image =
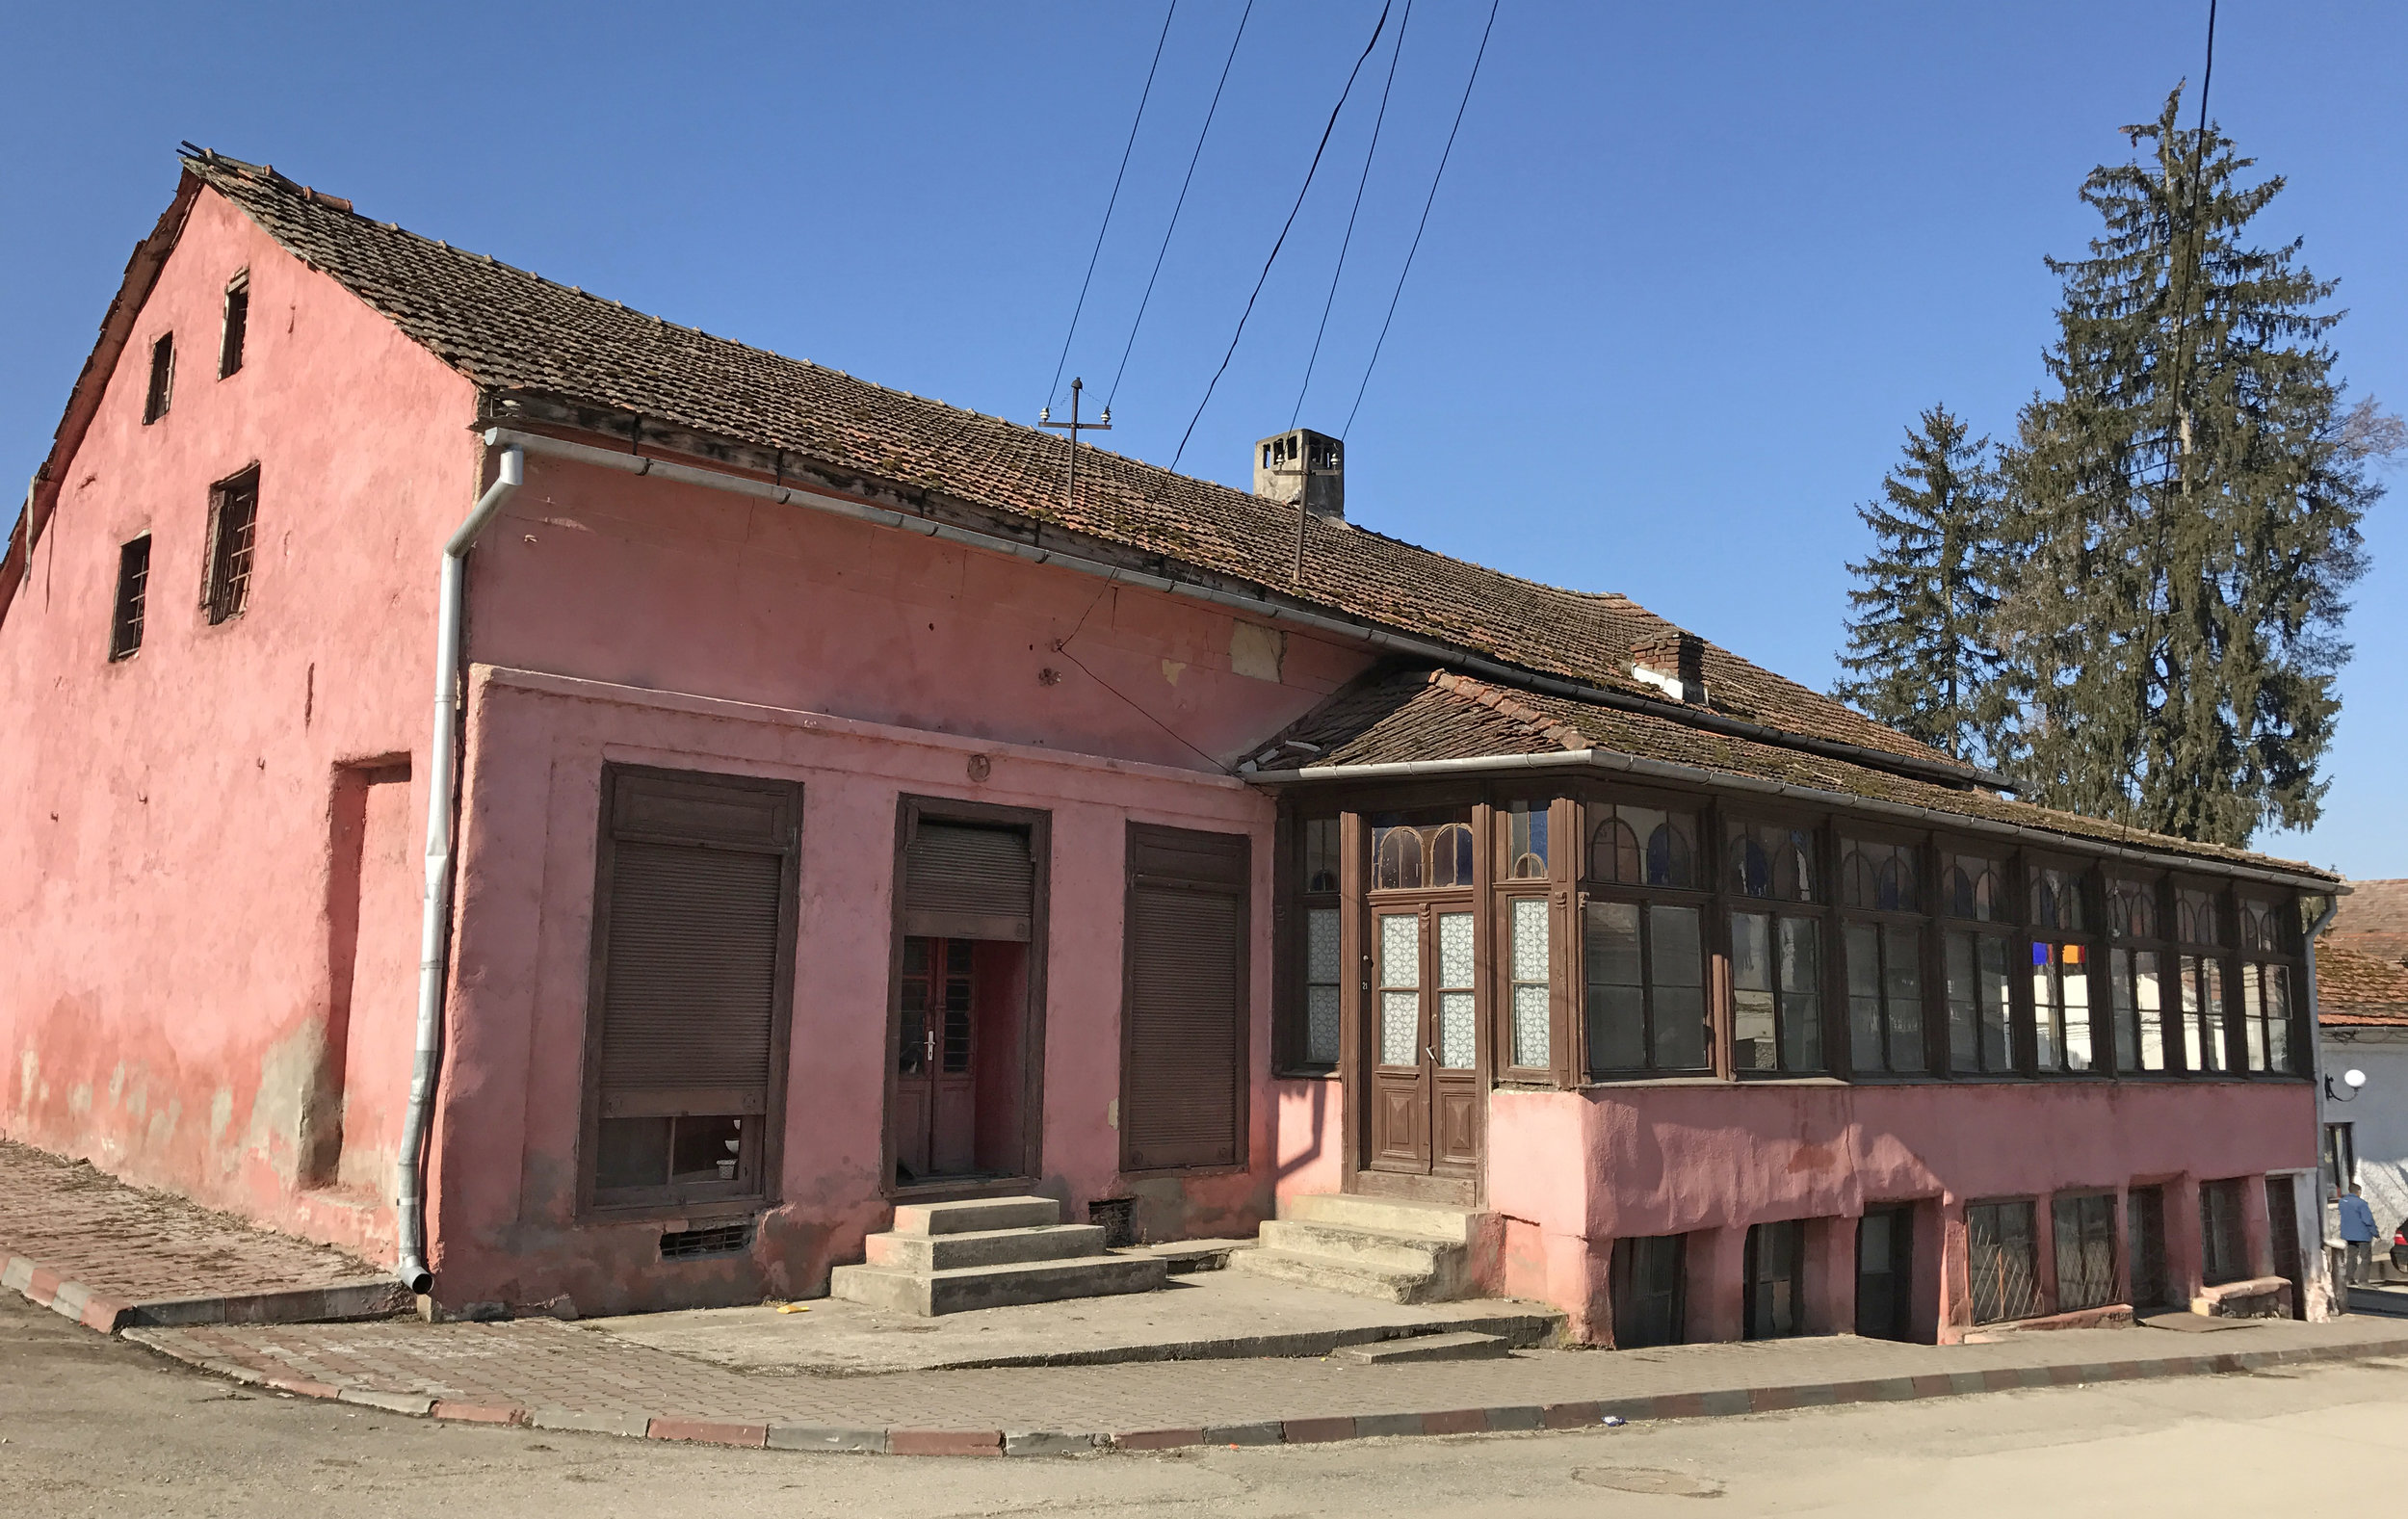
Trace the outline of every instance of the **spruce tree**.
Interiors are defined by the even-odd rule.
[[[1882,499],[1856,508],[1876,540],[1871,556],[1847,566],[1859,584],[1849,591],[1848,646],[1840,661],[1851,677],[1836,684],[1835,696],[1953,757],[1989,762],[2000,724],[1996,653],[1987,641],[1985,624],[1996,604],[1992,558],[1998,492],[1988,438],[1971,439],[1968,424],[1935,405],[1907,432],[1902,459],[1884,479]]]
[[[2081,193],[2106,223],[2087,258],[2048,263],[2063,282],[2058,339],[2045,358],[2056,393],[2036,396],[2020,414],[2017,441],[2005,451],[2004,560],[2015,571],[1994,622],[2018,703],[2010,766],[2033,800],[2200,840],[2241,846],[2261,825],[2311,825],[2327,784],[2316,776],[2339,709],[2333,679],[2349,652],[2339,633],[2346,590],[2364,570],[2359,521],[2382,491],[2367,471],[2366,418],[2344,413],[2327,335],[2339,315],[2323,307],[2336,287],[2301,267],[2298,241],[2271,249],[2245,244],[2245,229],[2284,187],[2280,176],[2240,183],[2251,165],[2216,128],[2182,130],[2178,87],[2156,121],[2126,128],[2135,161],[2095,169]]]

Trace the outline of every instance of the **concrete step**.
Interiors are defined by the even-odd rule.
[[[1371,1364],[1407,1364],[1420,1362],[1499,1358],[1508,1356],[1512,1348],[1504,1336],[1472,1332],[1455,1332],[1426,1335],[1349,1346],[1333,1352],[1336,1358]]]
[[[1399,1270],[1329,1256],[1300,1254],[1272,1248],[1258,1248],[1236,1253],[1230,1258],[1229,1269],[1318,1288],[1400,1303],[1420,1303],[1433,1300],[1431,1273],[1426,1270]]]
[[[1272,1219],[1260,1226],[1261,1246],[1299,1254],[1333,1257],[1386,1270],[1433,1273],[1458,1264],[1468,1253],[1468,1246],[1459,1243],[1379,1229],[1292,1219]]]
[[[1105,1230],[1096,1225],[1074,1224],[950,1233],[922,1234],[893,1232],[869,1236],[866,1242],[867,1265],[911,1271],[929,1271],[1103,1255]]]
[[[898,1205],[891,1228],[897,1234],[927,1235],[988,1232],[1009,1229],[1053,1227],[1060,1224],[1060,1205],[1053,1199],[1034,1195]]]
[[[876,1308],[929,1317],[977,1309],[1151,1291],[1164,1287],[1166,1280],[1165,1262],[1148,1256],[1094,1255],[1054,1261],[972,1267],[922,1272],[868,1265],[835,1267],[831,1274],[830,1295]]]
[[[1205,1239],[1166,1242],[1134,1247],[1139,1252],[1152,1255],[1163,1260],[1171,1275],[1224,1270],[1233,1254],[1257,1247],[1257,1241],[1249,1239]]]
[[[1294,1195],[1281,1199],[1277,1214],[1281,1219],[1343,1226],[1466,1244],[1474,1240],[1477,1215],[1474,1211],[1359,1194],[1330,1193]]]

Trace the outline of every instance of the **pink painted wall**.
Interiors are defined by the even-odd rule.
[[[1248,834],[1256,841],[1255,900],[1268,901],[1270,801],[1235,781],[772,708],[481,668],[471,689],[471,783],[464,811],[461,909],[434,1220],[439,1294],[446,1301],[542,1302],[565,1294],[586,1313],[821,1293],[830,1265],[861,1258],[863,1236],[888,1222],[880,1185],[895,814],[903,792],[1050,809],[1054,837],[1040,1189],[1070,1203],[1134,1192],[1157,1233],[1248,1231],[1269,1207],[1275,1117],[1269,1081],[1251,1083],[1248,1168],[1170,1180],[1120,1178],[1113,1104],[1118,1094],[1123,832],[1130,820]],[[661,1263],[657,1237],[677,1218],[581,1223],[573,1209],[597,812],[605,760],[795,778],[804,792],[800,924],[779,1205],[764,1218],[753,1253],[737,1259]],[[1249,1039],[1268,1047],[1269,956],[1255,958]],[[967,777],[973,753],[991,760],[984,783]]]
[[[2313,1092],[2301,1083],[1869,1085],[1632,1087],[1563,1093],[1499,1091],[1491,1098],[1486,1201],[1507,1218],[1506,1290],[1565,1308],[1578,1333],[1600,1342],[1610,1335],[1606,1281],[1614,1238],[1688,1234],[1690,1337],[1734,1340],[1741,1334],[1741,1255],[1749,1224],[1783,1219],[1835,1220],[1809,1229],[1808,1323],[1813,1333],[1852,1328],[1852,1220],[1871,1205],[1916,1200],[1917,1297],[1940,1305],[1926,1331],[1952,1341],[1970,1325],[1963,1210],[1967,1201],[2035,1196],[2044,1291],[2055,1287],[2048,1194],[2164,1183],[2170,1273],[2185,1296],[2198,1283],[2197,1182],[2244,1175],[2257,1269],[2271,1269],[2261,1176],[2314,1165]]]
[[[0,1133],[381,1257],[392,1236],[389,1177],[313,1189],[300,1166],[303,1116],[329,1069],[327,1021],[338,976],[329,910],[332,798],[338,766],[378,757],[409,756],[412,779],[378,815],[383,831],[360,885],[368,957],[356,1031],[373,1047],[390,1021],[389,946],[414,959],[435,552],[476,488],[470,387],[337,286],[291,259],[216,195],[204,191],[144,309],[82,448],[66,462],[61,500],[0,634]],[[213,628],[199,611],[210,485],[255,461],[261,468],[258,539],[248,612]],[[132,661],[106,660],[119,543],[147,530],[153,542],[144,645]],[[407,1073],[382,1056],[353,1067],[360,1155],[386,1152]],[[252,278],[246,363],[229,379],[216,378],[223,284],[245,267]],[[168,330],[177,338],[173,406],[155,425],[141,422],[151,340]]]

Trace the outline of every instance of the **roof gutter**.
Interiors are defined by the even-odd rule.
[[[433,1283],[426,1256],[424,1158],[440,1061],[449,922],[454,872],[454,825],[458,767],[458,666],[463,607],[464,559],[480,534],[524,481],[524,456],[520,447],[506,444],[500,453],[496,476],[445,544],[440,563],[435,681],[431,746],[420,966],[413,1069],[397,1168],[398,1278],[411,1294],[426,1295]]]
[[[1060,565],[1110,581],[1197,600],[1451,668],[1515,687],[1682,723],[1698,729],[1798,750],[1953,786],[1976,785],[2012,791],[2008,778],[1954,764],[1789,732],[1719,714],[1553,677],[1364,621],[1107,563],[1064,551],[956,526],[838,495],[495,426],[484,433],[486,441],[588,465],[738,493],[785,505],[795,505],[1041,563]]]
[[[1554,752],[1321,767],[1251,773],[1245,779],[1266,786],[1389,780],[1577,769],[1591,769],[1769,796],[1820,807],[1834,807],[1908,820],[1924,825],[2038,844],[2052,849],[2096,853],[2159,868],[2212,871],[2218,874],[2313,891],[2331,892],[2337,887],[2331,878],[2108,843],[1987,819],[1603,749],[1593,748]]]

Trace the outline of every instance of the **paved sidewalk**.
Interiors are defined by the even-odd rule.
[[[395,1321],[375,1323],[129,1330],[127,1337],[192,1364],[271,1388],[420,1415],[759,1447],[949,1454],[1042,1454],[1199,1445],[1277,1444],[1398,1434],[1445,1434],[1593,1425],[1610,1416],[1636,1421],[2240,1371],[2297,1362],[2408,1354],[2408,1330],[2389,1320],[2354,1318],[2324,1323],[2267,1322],[2202,1342],[2144,1327],[2030,1333],[1985,1345],[1928,1347],[1839,1337],[1629,1351],[1531,1350],[1495,1360],[1369,1366],[1334,1360],[1243,1360],[941,1371],[844,1377],[776,1375],[703,1363],[593,1328],[546,1321],[438,1324]]]
[[[127,1325],[334,1318],[389,1313],[409,1301],[390,1276],[339,1250],[267,1231],[174,1195],[132,1187],[84,1163],[0,1139],[0,1285],[106,1333]]]

